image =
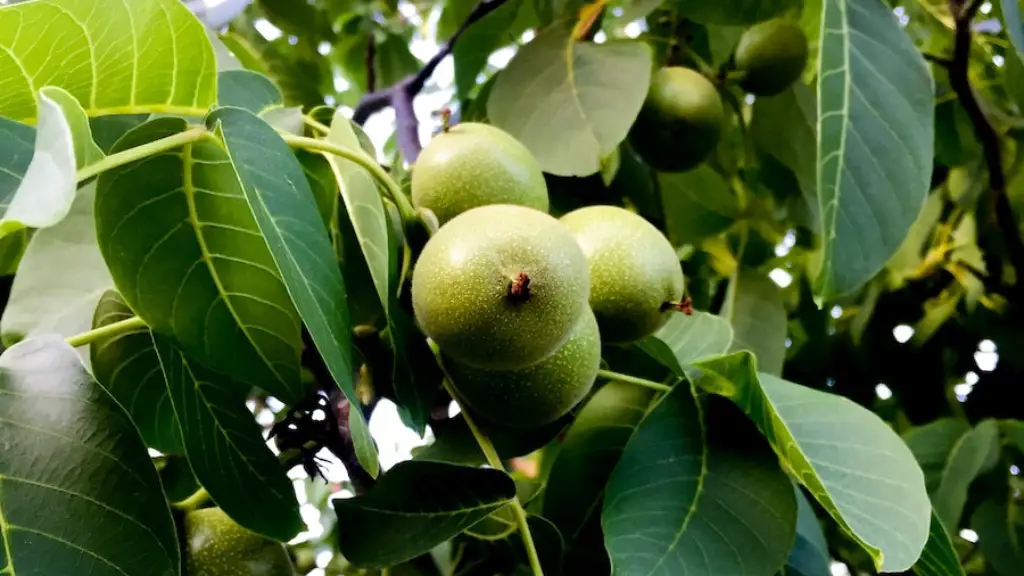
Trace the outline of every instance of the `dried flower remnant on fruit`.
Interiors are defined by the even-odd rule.
[[[530,281],[530,276],[525,272],[520,272],[510,284],[508,293],[510,301],[515,304],[519,304],[527,302],[531,298]]]
[[[684,296],[679,302],[665,302],[662,307],[663,311],[674,309],[689,316],[693,314],[692,299],[688,296]]]

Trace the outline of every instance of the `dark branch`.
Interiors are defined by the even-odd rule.
[[[376,88],[376,72],[375,65],[376,45],[374,37],[371,33],[368,39],[365,57],[365,64],[367,79],[367,90],[372,93]]]
[[[473,24],[503,5],[508,0],[481,0],[455,33],[443,44],[435,55],[416,73],[408,76],[391,87],[371,92],[362,98],[353,113],[353,121],[360,125],[364,124],[371,115],[389,106],[395,109],[399,149],[409,164],[415,161],[421,149],[421,145],[418,136],[418,125],[413,109],[412,102],[444,58],[451,54],[459,37]]]
[[[950,85],[960,101],[981,144],[988,172],[989,186],[986,215],[989,221],[986,227],[982,222],[981,230],[998,227],[1004,240],[1010,261],[1017,276],[1015,290],[1018,294],[1024,293],[1024,243],[1021,239],[1006,191],[1006,177],[1002,162],[999,134],[987,117],[970,83],[968,70],[972,40],[971,22],[982,4],[981,0],[949,0],[950,11],[955,17],[954,53],[948,69]],[[1002,279],[1002,264],[991,250],[987,250],[986,268],[993,284],[1000,284]]]

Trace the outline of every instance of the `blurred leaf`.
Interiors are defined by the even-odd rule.
[[[891,9],[873,0],[825,0],[819,74],[818,188],[825,238],[822,265],[813,287],[818,304],[855,290],[874,275],[899,247],[919,212],[930,187],[932,170],[934,82],[923,59],[899,25]]]
[[[819,521],[812,506],[798,486],[794,486],[797,505],[797,517],[795,541],[790,552],[782,573],[786,576],[831,576],[829,549]]]
[[[269,107],[282,104],[283,98],[279,89],[269,78],[259,73],[247,70],[222,71],[218,75],[218,106],[233,106],[243,108],[257,114]]]
[[[184,449],[180,430],[149,329],[139,328],[111,336],[97,339],[90,345],[93,373],[98,381],[126,410],[148,446],[164,453],[181,453]],[[115,290],[107,290],[100,299],[93,318],[93,327],[97,328],[136,316]]]
[[[0,65],[0,78],[10,79],[0,97],[0,115],[17,120],[34,120],[37,115],[34,85],[44,83],[65,89],[82,104],[88,115],[143,112],[188,113],[203,109],[214,103],[216,86],[214,54],[203,26],[180,0],[155,0],[105,4],[108,10],[98,10],[96,3],[73,0],[45,0],[4,6],[0,14],[0,36],[7,38],[31,38],[32,42],[11,42]]]
[[[510,505],[507,505],[499,509],[465,530],[465,534],[472,537],[487,540],[495,540],[505,538],[516,532],[517,528],[514,513]]]
[[[657,172],[657,181],[665,218],[665,230],[670,241],[676,247],[695,243],[705,238],[719,234],[729,228],[739,217],[739,208],[735,197],[723,177],[705,163],[690,171],[674,173]]]
[[[247,387],[206,369],[183,355],[169,339],[155,332],[153,339],[174,411],[180,425],[185,451],[196,477],[212,498],[235,522],[249,530],[280,541],[288,541],[304,528],[294,490],[284,468],[264,441],[261,428],[245,405]]]
[[[476,85],[477,77],[486,67],[488,57],[498,48],[515,40],[509,33],[518,12],[524,0],[509,0],[484,17],[468,27],[460,37],[452,52],[455,69],[455,77],[456,97],[461,100],[468,98],[472,90]],[[452,3],[458,4],[458,0]]]
[[[987,563],[993,567],[999,576],[1017,576],[1024,561],[1024,523],[1021,518],[1020,504],[1006,501],[1005,497],[992,497],[982,503],[975,511],[971,518],[970,526],[978,535],[978,545]]]
[[[625,138],[642,105],[650,79],[650,48],[643,44],[631,41],[612,41],[600,45],[587,42],[575,42],[571,35],[571,25],[561,24],[541,31],[535,39],[520,49],[499,76],[488,100],[487,110],[490,121],[522,142],[538,160],[545,172],[562,176],[586,176],[600,171],[602,158],[611,153]]]
[[[964,572],[955,549],[946,530],[942,527],[942,522],[933,511],[930,526],[929,537],[921,556],[913,567],[913,571],[919,576],[965,576]]]
[[[271,76],[271,71],[268,65],[263,59],[258,49],[242,36],[234,32],[229,31],[219,35],[219,38],[245,68],[262,74],[267,76]]]
[[[346,291],[340,271],[335,264],[334,250],[301,166],[287,145],[270,126],[250,112],[237,108],[218,108],[207,117],[207,124],[216,127],[261,234],[266,237],[274,263],[279,267],[288,293],[331,375],[354,407],[361,405],[354,389],[351,343],[351,329],[346,306]],[[370,475],[376,477],[379,467],[376,449],[361,408],[349,411],[349,428],[358,460]]]
[[[565,539],[567,564],[582,573],[593,574],[607,573],[610,567],[608,558],[604,551],[600,512],[607,482],[636,426],[644,416],[654,395],[650,390],[630,384],[612,381],[600,388],[586,403],[563,441],[547,480],[543,503],[543,515],[556,525]]]
[[[768,445],[736,407],[718,398],[706,403],[696,400],[690,386],[678,385],[654,405],[635,430],[609,480],[602,515],[606,546],[617,574],[685,573],[774,575],[784,563],[793,543],[797,512],[793,487]]]
[[[898,249],[888,260],[886,266],[889,271],[889,286],[894,289],[904,286],[907,280],[915,275],[924,259],[926,249],[930,246],[933,232],[941,216],[943,201],[942,194],[934,193],[929,195]]]
[[[935,107],[935,161],[950,166],[961,165],[976,161],[981,157],[981,146],[976,137],[969,119],[961,104],[957,99],[938,103]],[[1008,83],[1013,77],[1012,68],[1021,67],[1024,75],[1024,66],[1019,65],[1019,60],[1010,55],[1006,59],[1006,76]]]
[[[792,8],[796,8],[801,4],[800,0],[721,0],[714,2],[707,2],[700,0],[676,0],[675,4],[679,16],[691,19],[696,22],[708,24],[729,25],[750,25],[777,16]]]
[[[759,371],[781,377],[786,355],[787,315],[778,286],[767,277],[751,269],[739,268],[730,281],[728,292],[720,315],[730,323],[734,336],[729,351],[734,352],[748,350],[756,356]]]
[[[1000,0],[999,4],[1003,15],[1003,21],[1006,26],[1006,32],[1018,54],[1024,54],[1024,19],[1022,19],[1020,8],[1018,0]]]
[[[687,366],[699,358],[721,354],[729,349],[733,341],[733,331],[726,319],[700,311],[694,311],[692,316],[674,314],[665,325],[654,334],[639,342],[638,346],[651,356],[670,369],[678,376],[682,377]]]
[[[959,528],[961,514],[967,501],[967,492],[970,485],[982,471],[990,453],[997,448],[999,430],[995,421],[990,419],[982,422],[959,438],[949,454],[938,486],[931,496],[936,516],[942,521],[947,530],[955,532]]]
[[[497,470],[465,467],[446,463],[423,461],[405,461],[397,464],[383,475],[367,495],[349,499],[336,499],[332,501],[339,520],[339,552],[354,565],[365,567],[385,567],[405,561],[427,552],[437,545],[455,536],[498,509],[510,503],[515,496],[515,485],[505,473]]]
[[[124,410],[91,378],[75,352],[59,336],[48,335],[15,344],[0,357],[0,433],[5,449],[0,465],[3,488],[0,504],[0,532],[4,545],[0,557],[3,572],[10,574],[130,574],[177,575],[180,569],[179,550],[174,524],[157,476],[142,441]]]
[[[302,325],[267,244],[247,202],[228,155],[218,143],[205,138],[174,153],[164,153],[101,173],[97,183],[95,212],[98,243],[116,286],[126,303],[157,333],[172,336],[188,357],[241,382],[258,386],[289,403],[303,396],[299,370]],[[119,152],[185,131],[185,120],[167,117],[143,123],[122,136],[114,150]]]
[[[68,216],[55,226],[35,231],[20,262],[0,324],[3,341],[8,344],[23,338],[55,333],[67,337],[88,331],[92,326],[93,313],[102,294],[114,284],[97,246],[93,210],[95,185],[90,184],[80,190]],[[88,349],[82,349],[82,354],[88,357]]]
[[[431,428],[435,436],[434,443],[413,450],[414,459],[436,461],[464,465],[480,465],[487,462],[463,417],[459,415],[454,418],[431,422]],[[571,413],[543,427],[529,430],[511,429],[483,421],[476,417],[475,421],[492,441],[498,454],[505,460],[530,454],[546,445],[560,433],[572,420]]]
[[[845,398],[800,386],[770,375],[757,373],[753,356],[746,351],[695,362],[691,377],[700,388],[729,398],[742,408],[773,445],[783,462],[843,529],[870,554],[878,571],[908,570],[917,559],[927,539],[931,512],[923,475],[910,450],[885,422],[869,411]]]
[[[915,427],[906,432],[903,439],[920,465],[924,474],[928,492],[933,493],[939,488],[950,455],[959,441],[973,429],[968,422],[960,418],[947,417],[938,419],[921,426]]]

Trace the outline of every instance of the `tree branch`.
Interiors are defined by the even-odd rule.
[[[1017,276],[1015,290],[1019,295],[1024,293],[1024,248],[1006,191],[1006,176],[1003,168],[999,135],[985,114],[970,83],[968,72],[972,39],[971,22],[982,4],[982,0],[949,0],[950,11],[955,16],[954,49],[953,57],[947,68],[951,87],[956,94],[968,117],[981,144],[988,172],[989,186],[987,217],[989,221],[987,226],[979,222],[979,229],[999,229],[1004,240],[1008,256]],[[986,269],[994,285],[1002,282],[1002,263],[993,251],[986,249]]]
[[[435,55],[423,65],[419,71],[406,77],[391,87],[371,92],[362,98],[353,113],[353,121],[360,125],[364,124],[371,115],[389,106],[395,110],[399,149],[406,160],[411,164],[415,161],[422,147],[418,137],[418,124],[412,105],[413,98],[421,91],[442,60],[451,54],[459,37],[473,24],[503,5],[508,0],[481,0],[455,33],[443,44]]]

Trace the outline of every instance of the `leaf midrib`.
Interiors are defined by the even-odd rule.
[[[194,196],[196,191],[192,177],[194,143],[187,143],[184,148],[182,156],[183,160],[183,190],[188,208],[189,223],[193,228],[202,259],[218,292],[218,296],[224,303],[236,324],[263,362],[276,377],[278,381],[285,389],[289,388],[288,383],[277,370],[276,365],[269,360],[260,346],[258,346],[250,333],[250,327],[239,316],[221,281],[219,274],[213,263],[212,253],[207,246],[201,223],[198,217]],[[218,144],[215,138],[210,134],[205,134],[204,139]],[[204,329],[204,349],[208,343]]]
[[[11,576],[15,576],[15,572],[12,548],[9,539],[10,526],[5,517],[3,503],[3,490],[4,486],[2,480],[0,480],[0,534],[2,538],[4,548],[5,556],[7,560],[6,564],[0,572],[0,574],[8,574]]]

